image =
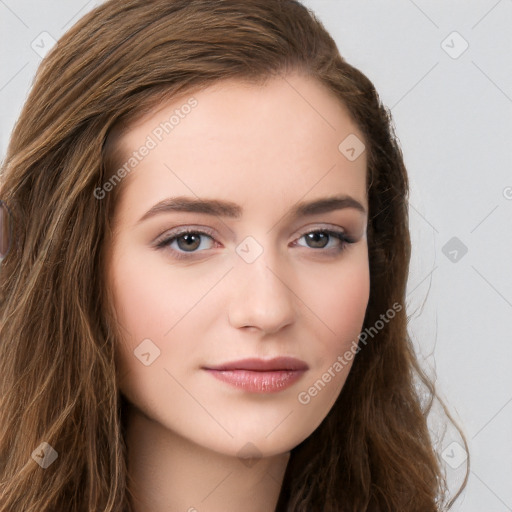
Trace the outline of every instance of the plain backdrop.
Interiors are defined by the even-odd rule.
[[[510,330],[512,314],[512,0],[449,1],[401,0],[382,2],[354,0],[308,0],[303,2],[315,12],[337,43],[342,55],[371,79],[385,105],[391,109],[411,181],[410,222],[413,250],[407,296],[410,332],[424,369],[437,379],[437,387],[468,439],[471,457],[471,473],[466,491],[453,510],[468,512],[512,512],[512,341]],[[45,50],[87,12],[102,2],[81,0],[0,0],[0,160],[5,156],[9,136]],[[454,484],[461,481],[465,471],[465,454],[456,435],[449,431],[441,445],[447,475]]]

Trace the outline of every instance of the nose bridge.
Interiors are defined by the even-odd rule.
[[[236,247],[237,257],[232,278],[234,282],[229,309],[229,320],[236,327],[254,326],[267,331],[274,331],[293,321],[295,312],[294,295],[288,286],[289,272],[283,272],[287,262],[281,261],[276,250],[268,245],[265,247],[252,237],[248,237]]]

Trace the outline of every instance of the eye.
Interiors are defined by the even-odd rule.
[[[168,234],[161,240],[156,242],[156,248],[168,250],[172,252],[175,259],[185,259],[194,254],[206,249],[210,249],[215,244],[207,244],[206,248],[201,237],[205,237],[212,242],[215,242],[212,231],[195,228],[185,228]],[[350,244],[355,243],[341,231],[329,229],[318,229],[307,232],[291,244],[304,246],[296,241],[305,238],[307,244],[305,247],[310,248],[321,253],[339,253],[345,249]]]
[[[340,252],[345,249],[350,244],[355,242],[344,234],[342,231],[327,229],[317,229],[312,231],[308,232],[301,236],[298,240],[305,238],[308,247],[316,250],[319,249],[334,249],[335,252]],[[331,246],[328,244],[332,242]]]
[[[201,252],[197,250],[202,244],[201,237],[206,237],[213,241],[212,232],[189,228],[173,233],[172,233],[161,241],[157,241],[156,247],[159,249],[168,249],[172,251],[178,259],[187,257],[186,253],[192,253]],[[174,248],[171,246],[175,244]],[[205,246],[201,249],[204,250]],[[212,247],[206,247],[207,249]]]

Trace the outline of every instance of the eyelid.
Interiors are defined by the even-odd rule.
[[[205,226],[193,225],[184,225],[182,226],[178,226],[166,231],[157,237],[154,243],[156,245],[169,239],[177,237],[190,232],[202,234],[206,234],[214,239],[216,238],[216,232],[212,229]]]
[[[342,234],[348,237],[349,236],[346,229],[336,225],[325,223],[319,223],[317,222],[312,225],[301,229],[295,237],[299,238],[310,232],[323,230],[328,231],[334,231],[338,233]]]
[[[295,236],[291,243],[293,247],[299,247],[310,250],[317,253],[317,256],[329,256],[333,257],[340,256],[350,245],[355,243],[357,240],[346,233],[345,229],[338,226],[334,227],[319,226],[318,224],[314,227],[306,228],[302,229],[299,235]],[[184,225],[172,229],[160,235],[154,243],[154,247],[158,250],[166,250],[171,253],[171,257],[176,260],[193,261],[201,258],[200,254],[206,250],[183,251],[170,248],[170,245],[183,235],[190,233],[208,237],[212,240],[214,244],[218,244],[214,230],[204,226],[200,227],[192,225]],[[322,248],[309,248],[305,245],[300,244],[299,241],[308,234],[316,232],[327,233],[330,239],[336,239],[338,243],[338,247]]]
[[[177,237],[188,232],[198,232],[201,234],[206,234],[215,239],[218,237],[215,230],[206,226],[190,224],[178,226],[166,231],[157,237],[154,243],[156,246],[161,242],[169,239],[170,238]],[[316,223],[312,226],[303,228],[294,235],[293,242],[311,232],[321,230],[330,231],[334,231],[337,233],[342,234],[349,239],[353,239],[344,228],[330,224],[322,223]]]

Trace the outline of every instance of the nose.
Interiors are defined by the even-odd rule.
[[[270,261],[264,253],[255,261],[250,264],[240,259],[231,275],[230,290],[230,299],[228,309],[228,317],[231,325],[236,328],[248,328],[257,329],[270,334],[277,332],[286,326],[293,323],[296,317],[296,298],[290,286],[290,272],[284,272],[284,265],[277,266],[274,260]]]

